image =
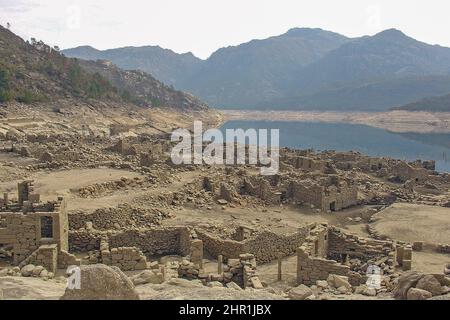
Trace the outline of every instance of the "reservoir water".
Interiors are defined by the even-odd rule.
[[[259,129],[280,129],[280,146],[301,149],[313,149],[317,151],[329,150],[344,151],[358,151],[369,156],[384,156],[411,161],[418,159],[436,161],[436,170],[442,172],[450,172],[450,134],[395,133],[365,125],[338,123],[310,122],[266,121],[234,120],[225,123],[221,128],[224,133],[226,129],[234,129],[241,128],[245,130],[250,128]]]

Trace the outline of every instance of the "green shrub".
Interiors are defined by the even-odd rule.
[[[68,72],[68,75],[71,86],[73,90],[78,92],[81,90],[83,82],[82,75],[81,67],[79,66],[77,62],[75,62],[70,64]]]
[[[98,98],[102,97],[106,95],[110,92],[114,90],[113,89],[109,82],[103,78],[100,74],[96,73],[91,77],[93,78],[89,80],[87,84],[88,85],[87,90],[88,96],[91,98]]]
[[[6,102],[11,100],[12,96],[12,95],[9,91],[1,90],[0,91],[0,102]]]
[[[21,103],[28,104],[35,102],[41,102],[46,100],[45,96],[44,96],[41,94],[32,92],[32,91],[25,89],[23,89],[17,94],[15,98],[16,100],[17,101]]]
[[[152,107],[158,107],[162,106],[162,105],[161,101],[155,98],[151,98],[150,100],[151,100]]]
[[[9,82],[10,82],[9,73],[8,71],[4,69],[0,69],[0,102],[5,102],[11,100],[12,96],[12,95]]]

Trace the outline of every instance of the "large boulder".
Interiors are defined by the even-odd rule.
[[[368,296],[376,296],[377,294],[377,293],[376,289],[372,287],[368,287],[366,286],[362,292],[363,295]]]
[[[327,281],[323,280],[317,280],[316,282],[316,286],[321,289],[327,289],[329,286]]]
[[[425,276],[421,278],[418,282],[416,286],[416,288],[428,291],[429,292],[434,296],[441,295],[442,293],[442,288],[440,282],[432,275],[425,275]]]
[[[135,290],[135,287],[131,280],[117,267],[112,267],[100,264],[94,265],[80,266],[80,281],[81,289],[71,289],[67,288],[60,300],[139,300],[139,296]]]
[[[398,299],[403,300],[407,299],[407,294],[409,289],[415,287],[420,279],[425,275],[418,273],[414,271],[408,271],[401,275],[398,279],[397,285],[395,287],[393,291],[393,294],[394,298]]]
[[[39,277],[39,275],[42,274],[40,273],[46,269],[42,266],[36,266],[33,270],[31,275],[34,277]]]
[[[297,287],[291,289],[288,293],[289,298],[293,300],[304,300],[308,297],[312,295],[313,295],[313,293],[311,289],[305,285],[302,284]]]
[[[328,285],[335,288],[339,288],[343,286],[347,288],[347,289],[351,289],[352,286],[351,285],[348,280],[348,277],[344,276],[337,275],[333,274],[330,274],[327,279]]]
[[[23,277],[29,277],[31,276],[33,272],[36,267],[36,266],[32,264],[28,264],[28,265],[23,266],[20,272]]]
[[[432,297],[432,294],[429,292],[428,291],[416,288],[410,288],[407,293],[407,300],[424,300],[428,299]]]

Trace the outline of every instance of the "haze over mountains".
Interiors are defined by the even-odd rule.
[[[411,103],[394,109],[397,109],[395,110],[417,111],[443,112],[450,112],[450,94],[443,96],[431,97],[422,99],[416,102]]]
[[[343,110],[381,111],[411,103],[427,97],[450,94],[450,48],[427,44],[411,38],[396,29],[387,30],[372,36],[349,38],[339,34],[319,29],[298,28],[281,35],[262,40],[255,40],[236,46],[219,49],[206,60],[201,60],[190,54],[180,54],[158,47],[131,47],[101,51],[90,47],[80,47],[62,51],[66,56],[84,59],[107,59],[125,69],[138,69],[150,73],[156,78],[179,89],[188,91],[216,107],[242,109]]]

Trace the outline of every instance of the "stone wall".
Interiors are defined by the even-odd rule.
[[[450,245],[443,244],[439,244],[436,249],[437,252],[441,253],[445,253],[450,254]]]
[[[348,275],[350,269],[348,266],[337,263],[337,261],[327,259],[327,249],[330,245],[330,241],[328,237],[328,226],[324,225],[315,225],[311,227],[310,233],[305,242],[297,249],[297,282],[300,284],[311,285],[316,284],[316,280],[326,280],[329,274]]]
[[[117,180],[108,181],[97,183],[87,186],[80,188],[78,191],[79,196],[83,198],[96,197],[119,190],[123,190],[131,188],[142,186],[145,182],[144,180],[138,177],[132,178],[123,177]]]
[[[324,258],[311,256],[309,252],[306,248],[302,246],[297,251],[297,280],[298,284],[312,285],[316,284],[316,280],[326,280],[329,274],[343,275],[347,276],[350,270],[351,269],[347,266],[340,264],[333,260],[329,260]]]
[[[342,181],[338,187],[332,186],[326,189],[322,201],[321,210],[326,211],[330,210],[332,211],[336,211],[344,209],[354,205],[357,203],[357,187],[354,185],[349,185],[346,181]]]
[[[393,242],[389,241],[383,241],[361,238],[355,235],[346,233],[337,228],[329,226],[325,224],[316,224],[311,226],[309,235],[304,243],[297,249],[297,280],[299,284],[313,285],[318,280],[326,280],[329,274],[343,275],[349,277],[349,281],[354,285],[359,285],[364,279],[364,274],[365,270],[361,270],[360,263],[368,262],[372,261],[375,265],[389,264],[389,260],[395,256],[395,246]],[[355,264],[348,263],[349,259],[355,259],[359,262]],[[340,261],[346,264],[338,263]],[[390,265],[385,267],[389,269]]]
[[[102,237],[100,244],[100,250],[99,261],[95,261],[95,263],[100,262],[104,264],[118,267],[122,270],[128,271],[133,270],[145,270],[147,267],[147,260],[146,256],[142,252],[142,251],[135,247],[126,247],[110,248],[109,244],[108,237]]]
[[[142,251],[135,247],[122,247],[109,249],[102,246],[101,255],[102,263],[108,265],[115,266],[125,271],[138,270],[145,270],[147,267],[147,260],[146,256],[142,252]]]
[[[33,252],[38,249],[39,245],[38,235],[39,231],[38,227],[39,225],[38,220],[38,216],[34,215],[24,215],[20,213],[4,213],[0,214],[4,221],[5,228],[0,228],[0,244],[6,245],[11,244],[13,245],[14,259],[14,263],[17,264],[24,260]]]
[[[59,211],[55,212],[29,212],[26,214],[12,212],[10,213],[0,213],[4,227],[0,229],[0,244],[9,245],[13,245],[14,263],[17,264],[24,260],[33,252],[38,249],[41,244],[56,244],[59,250],[66,250],[68,247],[67,235],[68,231],[66,216]],[[51,222],[50,228],[42,228],[51,234],[51,238],[44,238],[41,232],[42,218],[47,216]],[[55,209],[58,210],[61,208],[55,205]]]
[[[134,207],[127,205],[122,205],[116,208],[106,208],[98,209],[91,213],[87,214],[82,212],[68,214],[70,230],[77,230],[86,227],[87,222],[92,223],[92,228],[99,230],[104,230],[119,229],[127,227],[151,227],[160,223],[168,214],[160,211],[161,210]]]
[[[309,180],[305,180],[303,181],[293,181],[289,187],[288,196],[293,198],[293,200],[303,203],[311,204],[318,208],[322,209],[322,198],[325,191],[324,188],[313,181]]]
[[[101,231],[93,229],[90,230],[82,229],[71,231],[69,235],[70,252],[86,252],[96,250],[101,250],[101,239],[107,237],[109,247],[113,248],[128,247],[132,247],[139,248],[146,256],[169,254],[173,254],[188,255],[190,246],[190,234],[188,229],[184,227],[158,227],[149,229],[139,229],[135,228],[112,232]]]
[[[303,157],[299,156],[301,157],[296,157],[291,160],[293,160],[292,164],[293,164],[295,168],[303,170],[310,172],[317,171],[323,172],[325,169],[326,164],[325,161],[306,157]]]
[[[103,233],[101,232],[97,232],[84,229],[78,230],[71,230],[69,233],[69,252],[86,252],[94,250],[100,250],[100,243]]]
[[[81,260],[76,258],[76,256],[64,250],[60,250],[58,253],[58,267],[61,268],[67,268],[70,266],[74,266],[74,265],[78,266],[81,265]]]
[[[113,234],[109,238],[109,243],[110,247],[138,247],[146,256],[174,254],[185,255],[189,254],[190,244],[190,234],[188,229],[184,227],[164,227],[142,230],[135,229],[127,230]]]
[[[395,251],[392,241],[384,241],[361,238],[355,235],[345,233],[337,228],[331,227],[328,232],[329,238],[328,256],[339,259],[344,255],[346,255],[350,258],[358,258],[364,260],[375,258],[382,256],[388,256],[390,252]]]
[[[223,239],[201,230],[196,229],[196,233],[199,239],[203,241],[203,247],[205,251],[213,257],[216,258],[221,255],[228,259],[233,258],[238,258],[240,253],[244,253],[244,245],[242,242],[230,239]]]
[[[81,260],[77,259],[74,255],[67,252],[63,250],[58,250],[58,246],[55,244],[51,244],[47,245],[42,245],[18,265],[21,268],[28,264],[32,264],[38,266],[43,266],[47,271],[55,273],[58,268],[62,269],[74,265],[81,265]]]
[[[403,161],[399,161],[389,169],[389,174],[397,177],[401,182],[405,182],[412,179],[418,182],[421,182],[425,180],[430,172],[426,169],[422,168],[416,168]]]
[[[43,266],[47,271],[55,273],[58,266],[58,249],[56,244],[49,245],[42,245],[18,265],[21,268],[26,265],[31,264],[38,266]]]
[[[283,257],[295,254],[297,248],[302,244],[306,237],[308,228],[305,226],[297,231],[287,235],[274,233],[266,230],[254,232],[245,239],[233,240],[235,239],[224,239],[204,231],[200,230],[196,230],[197,237],[203,241],[204,249],[214,258],[220,255],[227,259],[239,258],[240,254],[249,253],[254,255],[258,263],[267,263],[277,259],[280,254]]]
[[[286,257],[295,254],[298,247],[305,241],[307,234],[307,228],[306,226],[294,233],[286,235],[277,234],[269,231],[258,232],[254,237],[244,240],[243,253],[250,253],[254,255],[259,264],[267,263],[277,259],[279,256]]]
[[[356,204],[357,202],[357,189],[355,185],[350,185],[345,181],[336,182],[337,185],[332,184],[327,186],[322,185],[316,181],[308,180],[303,180],[301,181],[292,181],[288,188],[288,196],[300,203],[310,204],[323,211],[338,211]]]

